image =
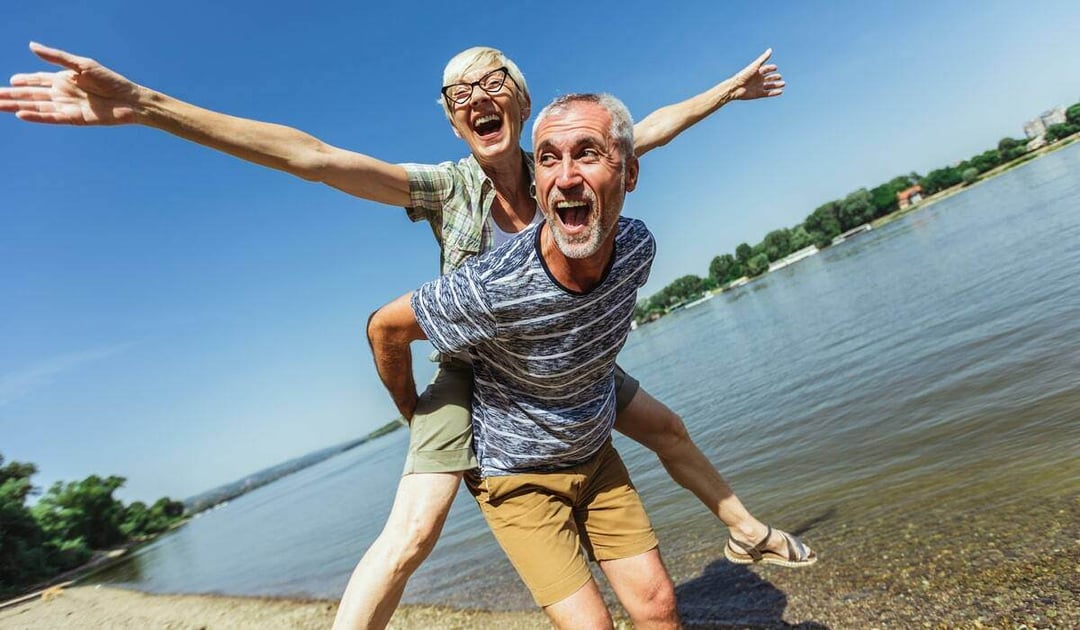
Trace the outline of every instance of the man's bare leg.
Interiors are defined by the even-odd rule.
[[[735,539],[752,545],[764,540],[769,528],[753,516],[734,493],[729,485],[691,439],[681,418],[640,387],[627,407],[618,412],[615,429],[653,451],[654,451],[669,474],[678,484],[694,493],[702,503],[727,526]],[[767,544],[768,549],[784,556],[788,554],[786,541],[775,529]]]
[[[382,629],[387,625],[397,606],[410,576],[428,556],[436,544],[462,478],[462,473],[416,473],[402,476],[390,515],[380,535],[364,555],[352,574],[339,606],[334,625],[335,630]]]
[[[640,630],[651,629],[666,630],[680,627],[673,582],[663,564],[658,548],[655,548],[647,552],[624,559],[600,561],[600,566],[620,601],[631,617],[634,627]]]
[[[596,584],[592,578],[577,591],[568,597],[554,604],[544,607],[544,611],[548,616],[555,628],[562,630],[612,630],[613,622]]]

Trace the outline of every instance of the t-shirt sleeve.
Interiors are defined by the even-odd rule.
[[[411,304],[418,323],[434,347],[442,353],[455,353],[473,347],[486,340],[494,338],[497,331],[496,320],[491,311],[489,298],[482,284],[477,281],[474,265],[465,265],[457,270],[421,286],[412,296]]]
[[[441,220],[442,210],[453,193],[456,182],[455,171],[456,165],[452,162],[445,162],[437,165],[408,163],[401,164],[408,175],[410,200],[409,205],[405,209],[409,218],[414,222],[425,220],[438,224]]]
[[[629,263],[635,271],[635,280],[638,289],[644,286],[648,281],[656,252],[656,244],[655,237],[642,221],[635,219],[629,219]]]

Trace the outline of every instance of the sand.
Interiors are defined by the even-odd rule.
[[[66,589],[47,600],[40,599],[0,611],[0,629],[96,629],[137,630],[164,629],[172,630],[307,629],[327,629],[331,627],[337,606],[333,601],[303,601],[280,599],[174,595],[149,595],[110,587],[85,586]],[[541,612],[507,612],[459,611],[429,606],[406,606],[399,609],[391,623],[391,628],[459,629],[468,628],[493,628],[520,630],[549,627]]]
[[[796,570],[776,567],[742,567],[725,562],[718,548],[670,563],[684,623],[688,628],[797,628],[804,629],[943,628],[1080,629],[1080,494],[1055,499],[1030,497],[995,506],[993,510],[928,502],[923,512],[906,519],[865,517],[856,523],[845,523],[843,505],[836,507],[838,514],[810,527],[805,537],[818,549],[821,559],[814,567]],[[152,629],[330,628],[337,602],[207,596],[151,595],[94,585],[69,588],[46,600],[41,598],[0,610],[0,630],[73,628]],[[540,611],[492,612],[412,605],[399,608],[391,628],[496,628],[513,630],[550,627]]]

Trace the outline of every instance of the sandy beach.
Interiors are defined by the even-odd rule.
[[[691,577],[674,570],[682,617],[687,628],[801,628],[805,630],[861,628],[986,628],[1071,629],[1080,627],[1080,495],[1056,500],[1019,500],[996,512],[994,519],[976,519],[972,511],[936,506],[927,508],[928,521],[883,524],[896,533],[891,539],[864,536],[846,527],[830,531],[813,527],[813,539],[823,558],[815,567],[802,570],[735,566],[716,556],[701,559],[704,570]],[[108,628],[113,629],[329,629],[337,607],[334,601],[145,594],[109,587],[90,585],[64,589],[60,594],[0,610],[0,629]],[[411,605],[401,607],[392,621],[391,628],[455,629],[474,628],[526,629],[550,627],[540,611],[494,612]]]
[[[244,629],[286,630],[327,629],[331,627],[337,606],[335,601],[305,601],[277,599],[175,595],[149,595],[110,587],[85,586],[67,589],[47,600],[41,599],[0,611],[0,629],[85,629],[136,630],[159,629],[179,630]],[[542,612],[504,612],[462,611],[426,606],[404,606],[397,612],[390,627],[399,629],[414,628],[446,629],[479,628],[495,628],[518,630],[549,627]]]

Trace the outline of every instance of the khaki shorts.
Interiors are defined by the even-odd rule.
[[[594,458],[584,464],[551,473],[530,473],[480,478],[472,473],[465,477],[493,533],[540,607],[549,606],[570,596],[592,578],[583,550],[591,560],[615,560],[639,555],[657,547],[657,539],[623,462],[609,441]]]
[[[457,359],[442,360],[434,378],[420,397],[410,427],[410,443],[403,474],[455,472],[470,470],[478,466],[472,445],[472,436],[470,419],[473,382],[472,367],[468,362]],[[615,371],[617,412],[623,410],[630,402],[640,387],[639,382],[616,365]]]

